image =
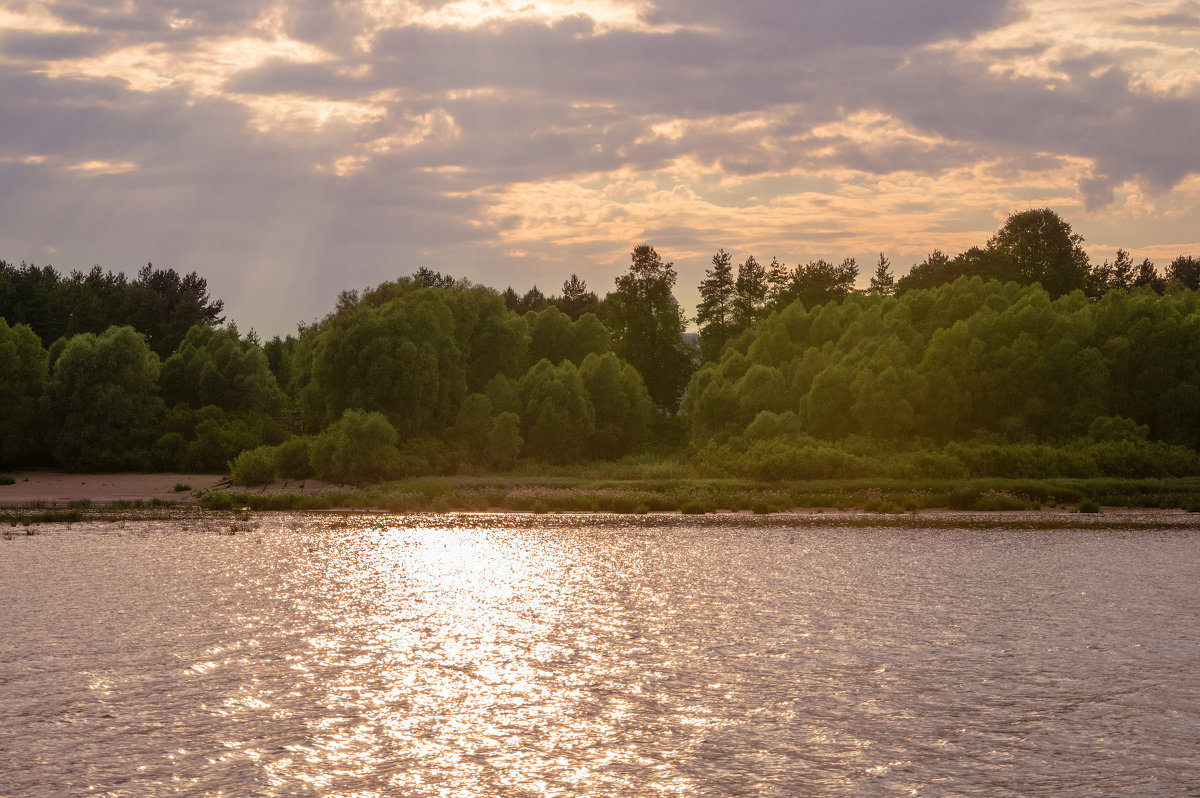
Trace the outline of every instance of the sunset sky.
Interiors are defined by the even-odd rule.
[[[489,285],[556,292],[572,271],[605,294],[636,244],[651,243],[680,273],[677,295],[691,313],[699,281],[717,247],[762,261],[859,258],[864,283],[881,249],[901,274],[935,247],[952,254],[987,240],[1011,211],[1050,206],[1071,222],[1096,262],[1124,247],[1163,266],[1178,253],[1200,255],[1200,2],[1089,0],[633,0],[458,0],[175,0],[0,0],[0,259],[85,270],[94,264],[131,274],[147,262],[205,276],[232,321],[270,336],[327,313],[340,289],[365,287],[426,266]]]

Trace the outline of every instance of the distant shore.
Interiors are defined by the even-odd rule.
[[[651,512],[714,513],[811,513],[926,514],[949,510],[977,512],[1016,511],[1050,513],[1099,513],[1128,509],[1182,511],[1200,509],[1200,479],[986,479],[894,480],[876,479],[761,482],[750,480],[657,475],[507,474],[418,477],[361,487],[338,485],[313,479],[280,481],[253,487],[233,486],[226,475],[177,473],[123,473],[89,474],[37,470],[0,473],[13,483],[0,485],[0,507],[19,512],[33,508],[117,510],[157,507],[204,510],[349,510],[399,512],[606,512],[636,514]]]

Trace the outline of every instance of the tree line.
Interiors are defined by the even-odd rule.
[[[675,290],[677,271],[648,244],[633,248],[627,269],[603,298],[572,274],[557,295],[490,288],[425,269],[364,291],[344,291],[325,318],[265,343],[225,322],[202,277],[144,267],[133,280],[98,269],[62,277],[49,267],[0,265],[0,467],[53,465],[72,470],[232,471],[239,481],[317,476],[338,481],[362,481],[414,474],[514,468],[525,462],[571,464],[648,452],[690,457],[699,468],[768,478],[861,474],[1126,473],[1195,473],[1200,438],[1197,293],[1200,263],[1181,256],[1160,276],[1149,260],[1136,267],[1123,249],[1112,264],[1090,265],[1079,236],[1051,210],[1016,213],[986,244],[950,259],[937,253],[898,279],[882,253],[866,290],[857,289],[858,263],[814,261],[792,268],[747,257],[735,270],[730,254],[719,249],[700,286],[699,346],[690,345]]]

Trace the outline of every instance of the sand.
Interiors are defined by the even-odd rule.
[[[124,473],[89,474],[49,471],[2,472],[16,480],[13,485],[0,485],[0,506],[21,506],[39,503],[55,506],[83,500],[102,506],[117,501],[153,500],[158,499],[182,503],[197,502],[199,493],[227,483],[227,476],[212,474],[156,473],[152,474]],[[329,488],[329,484],[315,480],[299,481],[279,481],[265,488],[267,492],[316,493]],[[261,486],[253,488],[238,488],[247,491],[263,491]],[[186,490],[176,491],[176,485],[188,486]]]

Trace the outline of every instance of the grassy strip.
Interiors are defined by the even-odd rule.
[[[1105,506],[1136,508],[1178,508],[1200,512],[1200,478],[1146,479],[1092,479],[858,480],[830,480],[795,482],[759,482],[738,479],[660,478],[627,479],[559,476],[506,475],[413,478],[359,489],[337,490],[315,495],[226,491],[211,491],[201,498],[201,507],[216,510],[323,510],[335,508],[376,509],[398,512],[480,511],[491,509],[538,512],[588,511],[621,513],[676,512],[699,514],[722,511],[767,513],[820,508],[895,513],[926,509],[981,511],[1024,510],[1052,507],[1094,512]]]

